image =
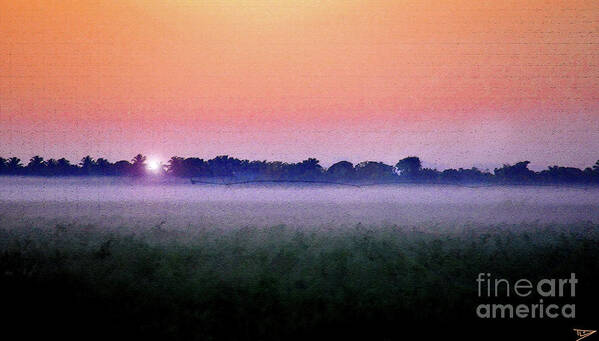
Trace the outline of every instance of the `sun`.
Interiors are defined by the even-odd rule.
[[[149,162],[148,160],[147,166],[146,166],[149,171],[156,172],[160,169],[160,162],[156,160],[150,160]]]

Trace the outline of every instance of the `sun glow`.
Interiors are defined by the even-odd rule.
[[[147,169],[150,171],[154,172],[158,172],[160,168],[160,162],[159,162],[155,160],[149,160],[147,164]]]

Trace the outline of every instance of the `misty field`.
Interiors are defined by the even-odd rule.
[[[210,340],[354,339],[395,340],[417,332],[423,340],[457,334],[462,339],[490,339],[501,336],[519,337],[548,335],[555,339],[572,339],[572,328],[596,328],[596,303],[599,299],[599,192],[592,188],[556,187],[513,187],[387,186],[363,188],[320,186],[194,186],[182,183],[134,183],[123,180],[79,179],[0,178],[0,289],[3,309],[10,313],[3,326],[17,331],[23,336],[38,334],[80,338]],[[478,304],[489,301],[478,297],[476,278],[480,272],[515,281],[519,279],[566,278],[575,272],[579,280],[576,297],[557,299],[576,304],[576,319],[478,319],[474,311]]]

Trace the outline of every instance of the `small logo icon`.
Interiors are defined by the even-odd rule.
[[[579,338],[575,341],[579,341],[595,333],[597,331],[595,330],[587,330],[577,329],[573,329],[576,333]]]

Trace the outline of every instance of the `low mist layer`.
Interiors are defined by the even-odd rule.
[[[101,226],[136,226],[144,228],[160,225],[165,228],[182,229],[197,227],[229,227],[286,225],[300,227],[339,227],[356,225],[400,225],[443,224],[544,222],[571,223],[588,221],[599,222],[599,190],[593,187],[513,186],[471,187],[431,185],[395,185],[366,187],[362,188],[316,185],[303,186],[257,185],[230,186],[192,185],[188,183],[142,183],[133,179],[79,178],[0,178],[0,219],[10,219],[11,225],[30,226],[64,223],[78,224],[83,223]]]

